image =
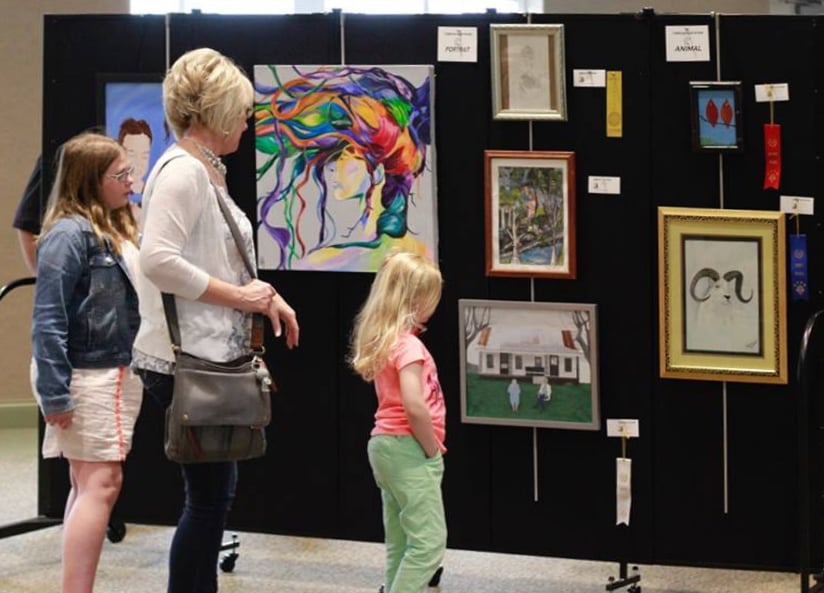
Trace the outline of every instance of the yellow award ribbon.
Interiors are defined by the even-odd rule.
[[[606,134],[608,138],[622,138],[622,71],[607,71],[606,76]]]

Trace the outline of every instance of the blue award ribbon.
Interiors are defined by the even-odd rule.
[[[809,296],[808,284],[807,253],[806,235],[800,234],[790,235],[790,273],[791,297],[793,301],[808,300]]]

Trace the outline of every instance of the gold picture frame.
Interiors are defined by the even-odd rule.
[[[491,68],[493,91],[493,120],[552,120],[565,121],[567,117],[565,79],[564,26],[559,24],[495,24],[490,26],[491,50]]]
[[[784,214],[779,212],[658,207],[660,377],[667,378],[787,384],[786,305],[786,254]]]

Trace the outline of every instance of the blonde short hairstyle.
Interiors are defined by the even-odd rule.
[[[232,130],[238,118],[252,108],[254,93],[251,82],[242,70],[230,59],[216,51],[208,48],[202,48],[187,52],[174,62],[163,81],[163,98],[165,115],[177,138],[182,138],[193,123],[198,123],[215,133],[229,134]]]
[[[367,299],[356,317],[350,345],[349,364],[364,380],[372,381],[387,362],[395,344],[402,334],[420,329],[434,312],[441,298],[443,280],[440,272],[434,262],[420,254],[394,250],[385,256],[374,279]]]

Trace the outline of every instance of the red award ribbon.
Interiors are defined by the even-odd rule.
[[[777,190],[779,187],[781,172],[781,148],[780,125],[776,124],[764,124],[765,167],[765,172],[764,189],[772,188]]]

